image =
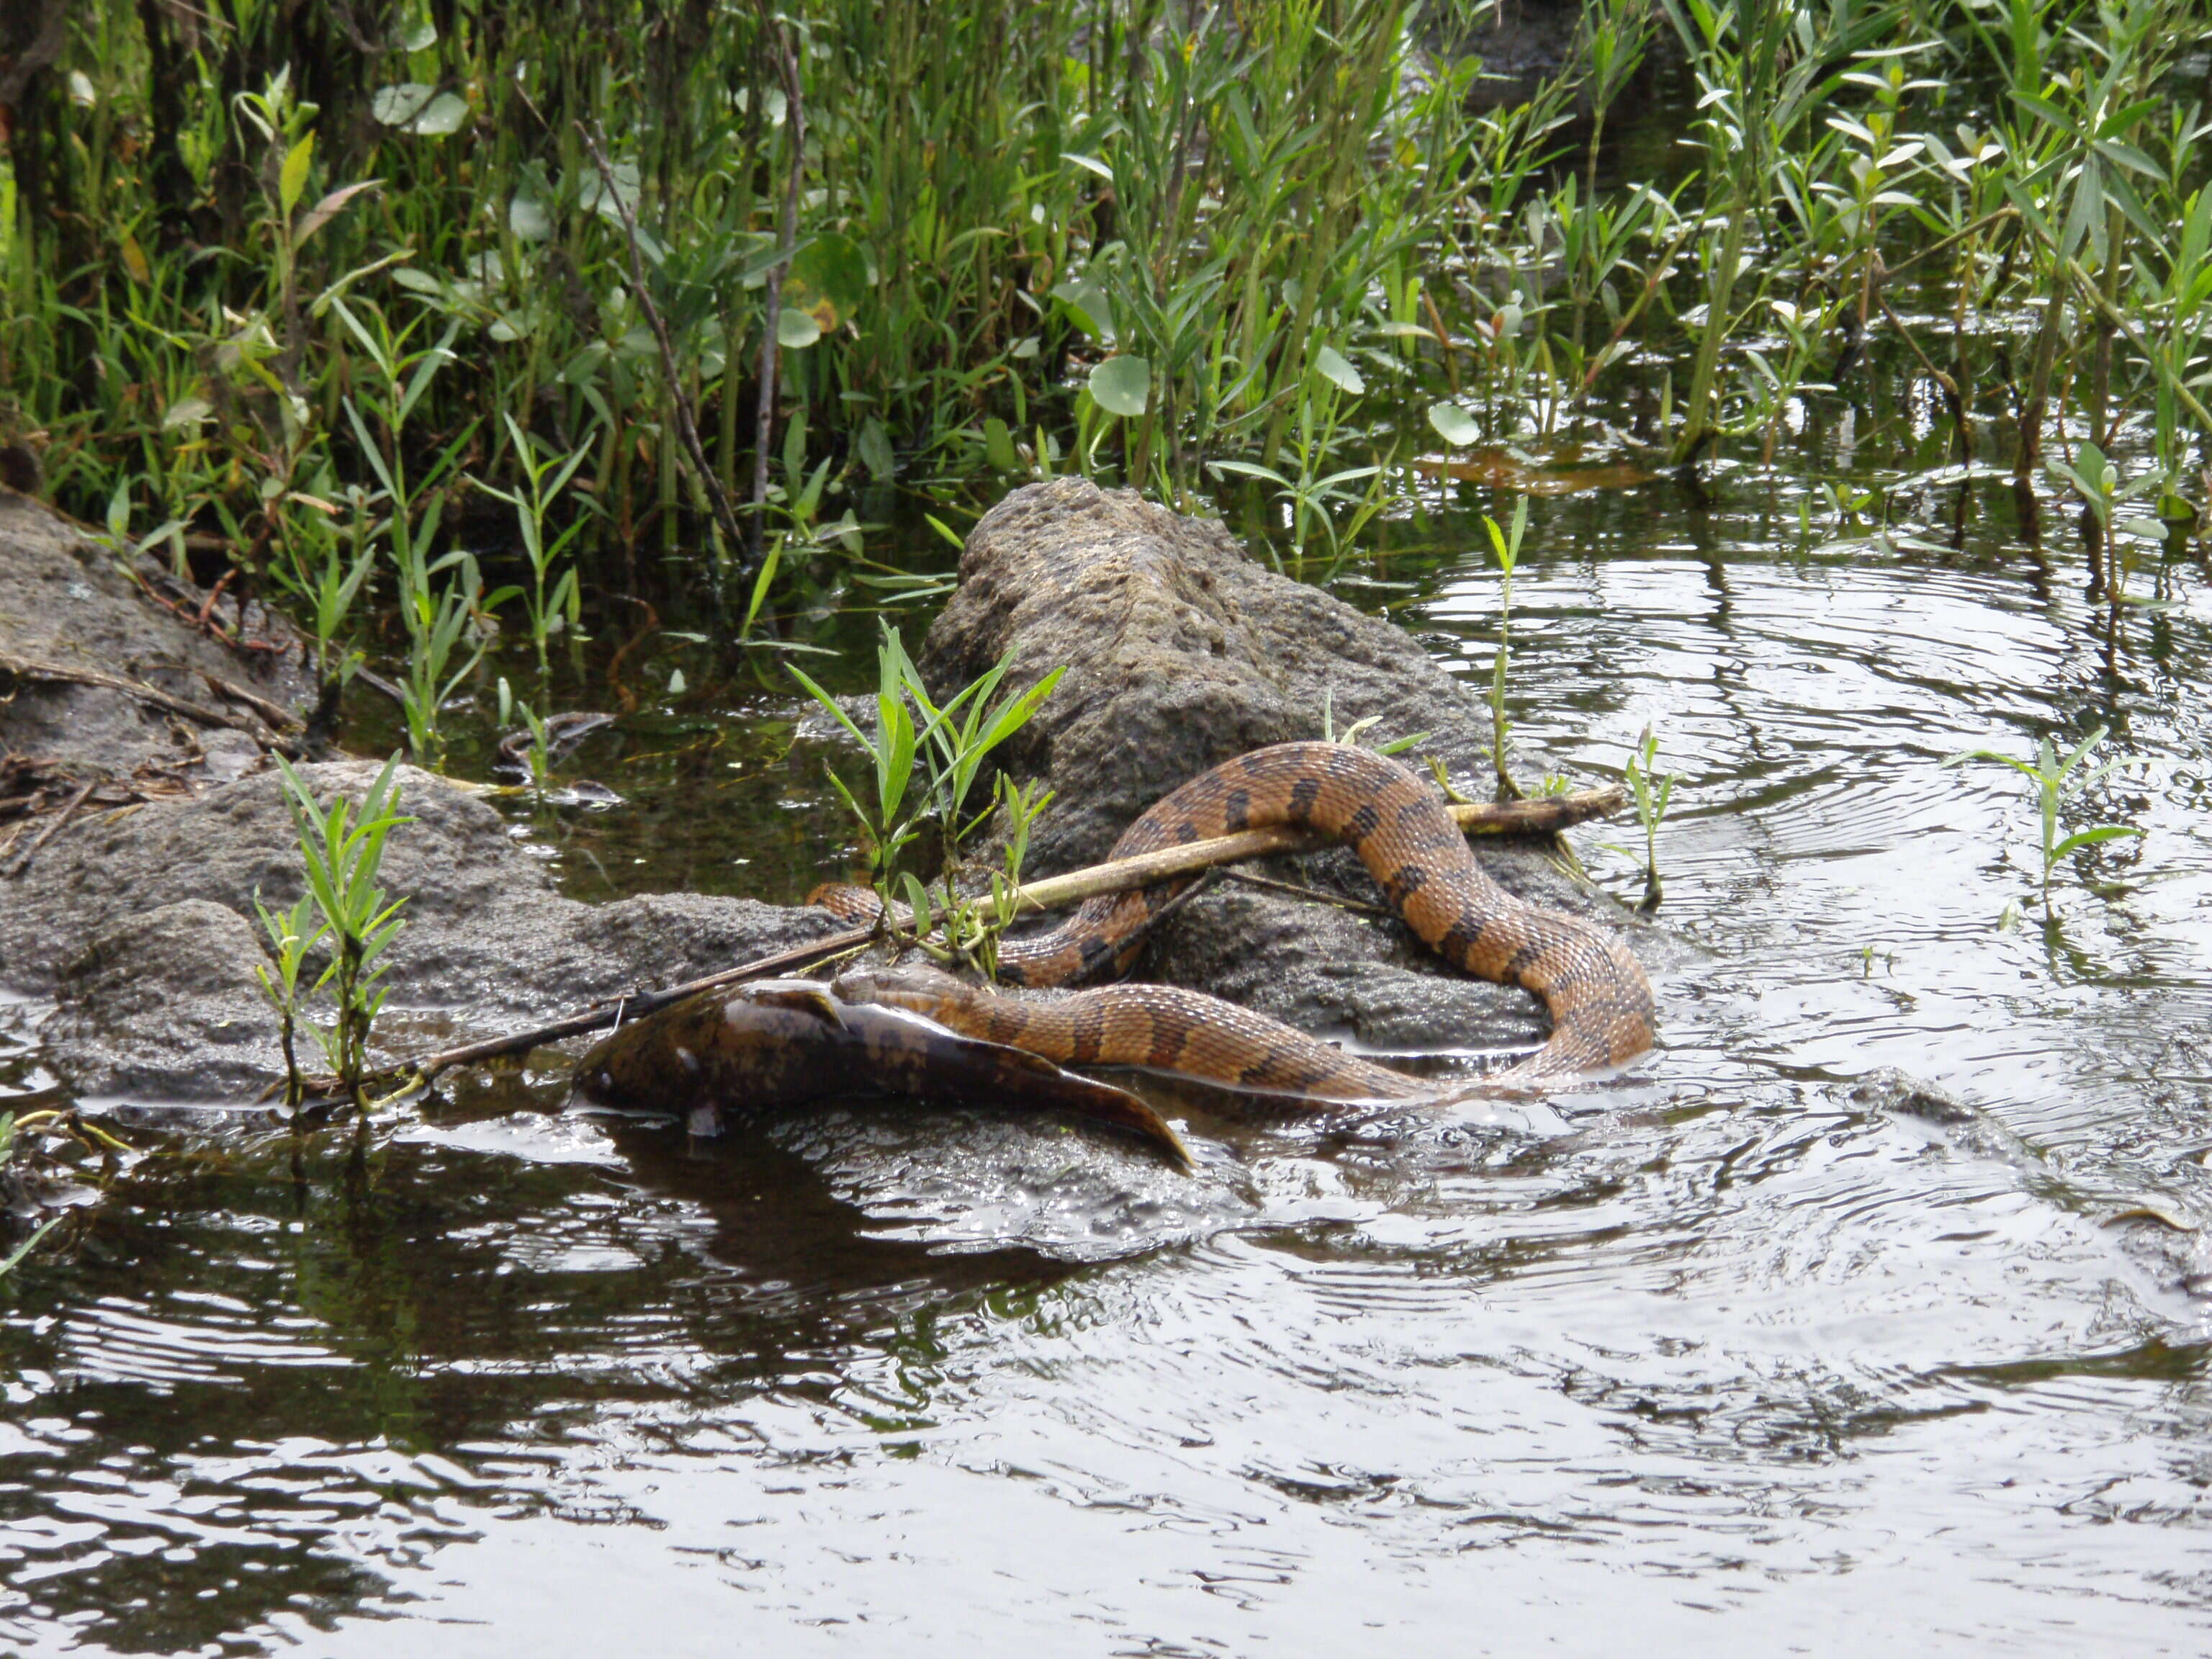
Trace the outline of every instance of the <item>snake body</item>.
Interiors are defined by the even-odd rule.
[[[926,966],[851,969],[835,981],[834,990],[843,1001],[895,1006],[988,1042],[1018,1048],[1060,1065],[1111,1064],[1198,1079],[1242,1091],[1318,1106],[1413,1099],[1435,1094],[1431,1084],[1364,1060],[1277,1020],[1203,994],[1159,984],[1097,987],[1048,1001],[1002,995]]]
[[[1281,824],[1320,832],[1353,849],[1414,933],[1453,966],[1486,980],[1523,987],[1546,1001],[1554,1028],[1543,1048],[1499,1080],[1534,1084],[1625,1062],[1650,1047],[1655,1021],[1652,992],[1640,963],[1624,943],[1592,922],[1524,902],[1486,876],[1431,788],[1401,764],[1369,750],[1329,743],[1291,743],[1255,750],[1186,781],[1131,823],[1112,850],[1116,859],[1255,828]],[[841,994],[896,1003],[961,1031],[1059,1060],[1183,1071],[1237,1087],[1320,1098],[1400,1098],[1431,1091],[1417,1080],[1366,1063],[1274,1021],[1199,994],[1153,985],[1121,985],[1049,1003],[1006,997],[969,986],[952,991],[847,975]],[[1152,918],[1189,883],[1184,879],[1087,901],[1053,932],[1000,944],[999,973],[1013,986],[1056,986],[1132,967]]]

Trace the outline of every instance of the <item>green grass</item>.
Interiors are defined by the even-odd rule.
[[[0,181],[0,441],[35,432],[59,503],[183,556],[183,528],[216,537],[247,592],[275,592],[312,623],[330,698],[343,690],[367,614],[404,620],[417,756],[437,759],[437,702],[476,681],[475,651],[509,580],[538,641],[619,580],[640,546],[696,562],[750,641],[772,642],[777,607],[868,556],[862,493],[892,482],[943,496],[1073,471],[1137,485],[1178,507],[1251,506],[1291,556],[1340,552],[1378,515],[1418,510],[1416,409],[1455,447],[1638,437],[1697,489],[1716,456],[1771,462],[1787,410],[1807,394],[1862,397],[1875,356],[1941,398],[1954,459],[1997,462],[2061,503],[2082,446],[2119,454],[2169,535],[2193,536],[2205,507],[2208,196],[2201,114],[2175,67],[2212,24],[2194,0],[1611,0],[1588,10],[1575,63],[1523,102],[1478,112],[1479,62],[1450,46],[1481,9],[1301,0],[1193,12],[1154,2],[825,0],[790,15],[646,0],[457,1],[384,0],[347,14],[379,49],[362,52],[332,9],[231,0],[204,14],[94,0],[73,7],[61,56],[27,87]],[[1602,152],[1658,36],[1682,59],[1682,172],[1611,179]],[[501,546],[488,573],[444,563],[463,520]],[[743,556],[714,526],[714,486],[750,514]]]

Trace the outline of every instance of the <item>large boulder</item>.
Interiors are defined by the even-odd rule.
[[[1126,492],[1071,477],[1018,489],[983,516],[969,536],[960,563],[959,586],[927,637],[921,665],[936,691],[953,690],[1011,653],[1010,684],[1028,687],[1057,665],[1066,670],[1054,694],[1006,751],[1009,765],[1050,784],[1057,798],[1032,842],[1033,869],[1042,874],[1103,859],[1125,825],[1173,785],[1256,746],[1323,736],[1325,711],[1340,729],[1369,715],[1379,717],[1378,738],[1429,732],[1425,749],[1468,770],[1487,756],[1488,712],[1410,635],[1326,593],[1256,563],[1218,521],[1183,518]]]
[[[1003,657],[1011,657],[1008,684],[1025,688],[1064,665],[1058,688],[1004,753],[1010,769],[1051,787],[1055,799],[1032,840],[1031,873],[1044,874],[1102,860],[1132,819],[1181,781],[1255,746],[1319,737],[1370,715],[1381,717],[1377,738],[1428,732],[1420,750],[1442,760],[1469,786],[1490,774],[1488,708],[1405,632],[1255,562],[1218,522],[1188,519],[1079,478],[1018,489],[979,520],[963,552],[959,587],[929,633],[921,663],[937,693],[947,693]],[[1142,975],[1221,995],[1304,1026],[1386,1049],[1534,1046],[1546,1027],[1535,1001],[1524,992],[1468,980],[1441,963],[1396,920],[1231,882],[1187,905],[1157,932]],[[1569,875],[1544,844],[1485,842],[1480,857],[1496,879],[1533,902],[1631,927],[1647,956],[1659,938],[1616,903]],[[1380,891],[1347,853],[1270,861],[1267,874],[1372,906]]]
[[[303,866],[278,775],[270,770],[181,799],[155,801],[108,822],[56,837],[24,876],[0,885],[0,984],[38,993],[59,986],[62,1006],[49,1026],[52,1064],[72,1085],[107,1093],[120,1086],[176,1098],[218,1097],[274,1077],[273,1018],[258,997],[250,968],[263,958],[254,898],[282,910],[303,890]],[[405,767],[398,774],[401,810],[413,820],[390,836],[380,879],[390,893],[406,896],[407,927],[388,953],[392,1012],[445,1015],[444,1028],[472,1037],[514,1029],[597,998],[684,981],[835,931],[825,913],[698,895],[653,896],[596,906],[561,896],[542,864],[514,843],[495,810],[442,778]],[[307,765],[301,774],[319,796],[361,797],[375,774],[368,762]],[[224,1030],[242,1021],[261,1041],[197,1058],[179,1031]],[[440,1026],[419,1017],[401,1023],[418,1034]]]

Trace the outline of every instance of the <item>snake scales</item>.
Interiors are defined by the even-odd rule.
[[[1447,961],[1471,975],[1531,990],[1547,1004],[1554,1028],[1543,1048],[1498,1080],[1534,1084],[1626,1061],[1650,1046],[1655,1019],[1651,989],[1640,963],[1623,942],[1589,921],[1526,903],[1485,874],[1458,829],[1425,781],[1389,758],[1354,746],[1309,741],[1255,750],[1182,784],[1133,823],[1112,851],[1116,859],[1253,828],[1282,824],[1319,831],[1352,848],[1413,931]],[[1200,1076],[1237,1088],[1320,1100],[1401,1098],[1432,1092],[1432,1085],[1370,1064],[1280,1023],[1200,994],[1148,983],[1109,986],[1048,1001],[1006,996],[924,969],[862,969],[842,975],[836,988],[845,1000],[901,1006],[966,1034],[1060,1061],[1127,1065]],[[1132,966],[1153,916],[1189,883],[1188,878],[1130,893],[1092,898],[1051,933],[1000,945],[1000,977],[1017,986],[1054,986]],[[856,898],[872,919],[875,900],[860,889],[818,890],[816,900],[854,915]]]

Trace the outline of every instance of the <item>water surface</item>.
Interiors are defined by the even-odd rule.
[[[1822,523],[1818,479],[1927,472],[1925,425],[1871,410],[1793,440],[1773,471],[1738,468],[1701,508],[1668,483],[1536,500],[1515,599],[1511,709],[1522,740],[1577,775],[1615,775],[1647,725],[1681,781],[1658,845],[1679,951],[1659,974],[1664,1046],[1622,1079],[1564,1097],[1565,1133],[1519,1134],[1465,1112],[1328,1126],[1206,1125],[1206,1168],[1188,1181],[990,1115],[809,1114],[700,1150],[659,1127],[564,1114],[555,1074],[470,1079],[386,1124],[366,1154],[215,1126],[170,1135],[117,1182],[73,1256],[23,1270],[0,1316],[0,1650],[486,1656],[532,1650],[1222,1653],[1740,1650],[2201,1653],[2212,1638],[2207,1525],[2212,1114],[2212,600],[2201,564],[2145,568],[2116,635],[2063,518],[2038,548],[1996,501],[1947,547],[1958,483],[1905,483],[1890,507],[1923,547]],[[790,899],[846,855],[819,732],[776,673],[702,640],[608,621],[576,694],[623,717],[571,763],[624,798],[607,811],[514,807],[518,831],[586,898],[678,886]],[[1478,522],[1502,497],[1449,483],[1322,580],[1410,626],[1470,680],[1488,673],[1500,592]],[[2030,804],[2008,771],[1940,764],[1961,748],[2075,741],[2103,725],[2125,767],[2080,806],[2146,830],[2059,870],[2045,915]],[[1896,1066],[1968,1105],[1949,1121],[1879,1109],[1852,1082]],[[31,1101],[52,1097],[22,1006],[0,1011],[0,1083]],[[1577,831],[1583,862],[1625,898],[1641,889],[1634,829]],[[849,651],[871,625],[857,615],[816,629]]]

